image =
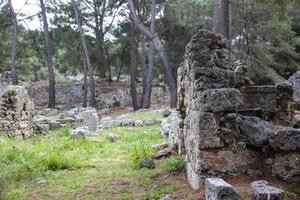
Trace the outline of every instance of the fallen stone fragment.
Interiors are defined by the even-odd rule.
[[[88,127],[79,127],[75,129],[70,136],[72,139],[84,139],[84,141],[87,137]]]
[[[168,194],[166,195],[159,200],[171,200],[171,196],[172,195]]]
[[[162,149],[158,151],[154,157],[154,159],[159,159],[168,157],[172,155],[175,155],[176,153],[176,152],[172,147],[169,147]]]
[[[218,178],[207,178],[205,181],[205,192],[206,200],[242,200],[241,195],[237,193],[233,187],[222,179]]]
[[[142,164],[142,167],[145,168],[149,169],[153,169],[157,166],[156,165],[153,159],[149,158],[148,158],[144,160]]]
[[[134,126],[134,120],[129,119],[127,120],[122,121],[121,125],[122,123],[122,126],[126,127],[129,126]]]
[[[166,110],[163,111],[162,115],[163,117],[167,117],[170,116],[171,112],[172,111],[170,111],[166,109]]]
[[[49,130],[56,130],[64,127],[63,126],[63,125],[56,121],[49,121],[48,126],[49,124]]]
[[[255,200],[284,200],[284,192],[276,187],[270,186],[268,182],[263,180],[259,180],[261,181],[256,181],[251,183],[250,186],[254,194],[255,198]]]
[[[113,134],[109,134],[108,136],[108,140],[111,142],[116,142],[118,139],[118,137]]]
[[[144,124],[143,120],[136,120],[135,123],[136,128],[137,127],[141,127],[145,125]]]

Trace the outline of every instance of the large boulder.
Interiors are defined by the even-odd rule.
[[[272,124],[257,117],[243,116],[239,121],[238,126],[239,126],[241,138],[248,144],[257,147],[261,147],[267,144],[269,135],[273,133],[274,126],[273,128]]]
[[[205,194],[206,200],[242,200],[242,198],[240,194],[236,192],[232,185],[229,184],[222,179],[218,178],[207,178],[205,181]]]
[[[276,132],[276,133],[271,135],[269,139],[269,143],[272,148],[276,151],[300,151],[300,130],[298,129],[284,129],[286,130],[281,130]]]

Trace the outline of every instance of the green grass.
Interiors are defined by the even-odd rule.
[[[163,163],[162,167],[165,171],[170,172],[180,172],[180,173],[185,171],[185,161],[183,157],[181,156],[175,156],[177,157],[173,157],[166,159],[167,160]]]
[[[154,144],[159,144],[164,142],[160,135],[160,126],[130,128],[123,127],[104,130],[98,142],[68,139],[70,131],[68,127],[45,136],[41,136],[27,140],[15,140],[7,138],[1,138],[0,153],[0,200],[28,199],[131,199],[135,199],[137,195],[141,199],[156,199],[161,197],[166,194],[174,192],[173,188],[169,186],[161,186],[154,190],[150,190],[146,192],[140,193],[139,187],[149,187],[153,182],[153,177],[167,172],[162,166],[165,161],[157,161],[158,168],[152,170],[137,168],[136,169],[134,159],[140,160],[146,156],[152,156],[154,151],[149,147]],[[107,137],[111,132],[119,138],[115,143],[108,142]],[[119,184],[119,179],[126,180],[127,184]]]

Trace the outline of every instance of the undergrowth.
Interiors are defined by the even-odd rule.
[[[180,173],[185,171],[185,165],[186,167],[184,157],[180,156],[173,156],[175,157],[167,158],[165,161],[162,165],[163,170],[169,172],[180,172]]]

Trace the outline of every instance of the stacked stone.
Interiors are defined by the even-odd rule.
[[[2,72],[4,73],[0,74],[0,100],[1,98],[1,97],[6,88],[11,84],[12,84],[12,77],[10,72],[9,71],[5,71],[7,72]]]
[[[241,95],[239,90],[235,89],[234,72],[233,66],[229,63],[229,56],[225,40],[221,35],[216,35],[206,30],[200,29],[192,38],[186,49],[185,59],[178,71],[179,80],[178,83],[178,104],[177,109],[180,113],[180,118],[183,120],[182,127],[177,133],[179,140],[179,147],[185,150],[187,158],[187,173],[189,181],[193,188],[197,189],[204,181],[205,177],[216,176],[222,177],[227,175],[243,173],[253,161],[255,156],[245,148],[245,143],[238,142],[239,131],[237,125],[237,116],[236,112],[241,103]]]
[[[9,137],[20,138],[27,138],[32,135],[33,131],[32,127],[33,123],[33,107],[31,102],[30,102],[28,94],[25,88],[21,86],[16,86],[10,85],[5,91],[2,96],[1,100],[0,111],[0,128],[1,132],[6,133]]]

